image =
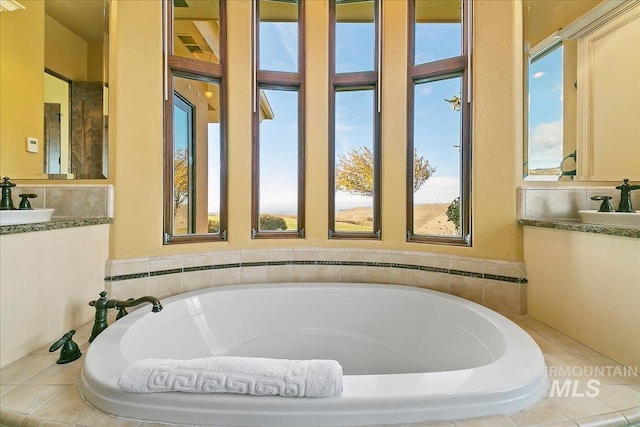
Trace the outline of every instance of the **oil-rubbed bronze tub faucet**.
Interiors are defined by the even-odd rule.
[[[119,310],[116,321],[127,314],[126,308],[136,306],[146,302],[153,304],[152,311],[153,313],[161,311],[163,307],[158,299],[152,296],[146,296],[136,299],[131,298],[125,301],[106,299],[107,291],[101,291],[99,299],[89,302],[89,305],[95,307],[96,311],[94,323],[89,341],[90,343],[108,326],[107,321],[107,313],[109,308],[115,308]]]

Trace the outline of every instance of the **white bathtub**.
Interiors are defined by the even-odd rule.
[[[109,326],[90,346],[85,356],[80,386],[84,398],[102,411],[128,418],[176,423],[275,427],[308,426],[342,426],[407,423],[435,420],[446,420],[517,412],[534,404],[546,394],[548,384],[542,352],[530,336],[508,319],[480,305],[443,293],[405,286],[318,283],[302,284],[228,286],[187,293],[164,300],[162,313],[152,313],[148,305]],[[294,398],[221,394],[191,394],[174,392],[146,394],[124,393],[117,387],[117,379],[128,364],[142,358],[198,358],[213,355],[230,355],[298,359],[337,359],[344,368],[344,391],[340,396],[328,398]]]

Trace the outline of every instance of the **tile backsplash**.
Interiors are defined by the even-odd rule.
[[[602,186],[582,187],[528,187],[518,187],[517,192],[518,200],[517,213],[518,219],[579,219],[578,210],[599,209],[601,201],[592,201],[590,197],[600,195],[613,197],[610,201],[615,210],[618,206],[620,201],[620,190],[615,189],[615,186],[607,187]],[[640,191],[633,191],[631,196],[632,204],[636,210],[640,209]]]
[[[109,184],[101,185],[59,185],[43,184],[41,185],[17,185],[12,192],[14,206],[18,206],[20,199],[19,194],[28,193],[37,194],[36,198],[30,199],[31,207],[36,208],[55,208],[54,217],[60,218],[71,217],[82,217],[86,218],[101,217],[113,217],[114,203],[114,186]]]

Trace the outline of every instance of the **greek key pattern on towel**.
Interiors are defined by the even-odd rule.
[[[230,393],[256,395],[276,395],[288,397],[303,397],[305,392],[305,383],[308,367],[308,361],[290,361],[282,378],[254,374],[248,375],[236,372],[217,372],[206,369],[199,369],[192,367],[181,367],[174,364],[161,364],[150,370],[147,380],[147,387],[149,391],[172,391],[196,393]]]

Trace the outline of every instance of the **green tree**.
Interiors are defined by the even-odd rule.
[[[214,218],[209,217],[208,220],[208,233],[218,233],[220,230],[220,225],[218,220]]]
[[[277,216],[268,214],[261,214],[259,217],[259,224],[260,230],[282,231],[287,229],[287,225],[285,221],[282,217]]]
[[[336,168],[336,189],[340,191],[344,191],[348,193],[369,196],[373,196],[373,152],[367,147],[361,147],[350,150],[346,155],[340,154]],[[414,150],[414,167],[413,192],[417,191],[435,172],[436,168],[430,166],[429,161],[418,155],[417,150]]]
[[[459,232],[460,220],[460,197],[453,200],[446,210],[446,215],[449,222],[452,222],[455,228],[456,232]]]
[[[188,200],[189,194],[189,175],[188,158],[185,149],[179,149],[175,151],[174,158],[174,213]]]
[[[459,96],[455,95],[450,99],[445,99],[443,100],[451,104],[453,112],[454,111],[460,111],[461,105],[461,99]]]
[[[460,222],[460,197],[455,198],[447,208],[446,214],[448,221],[453,223],[455,228],[456,232],[459,232]],[[456,95],[449,99],[445,99],[443,100],[451,104],[453,111],[460,111],[461,107],[461,98]]]

